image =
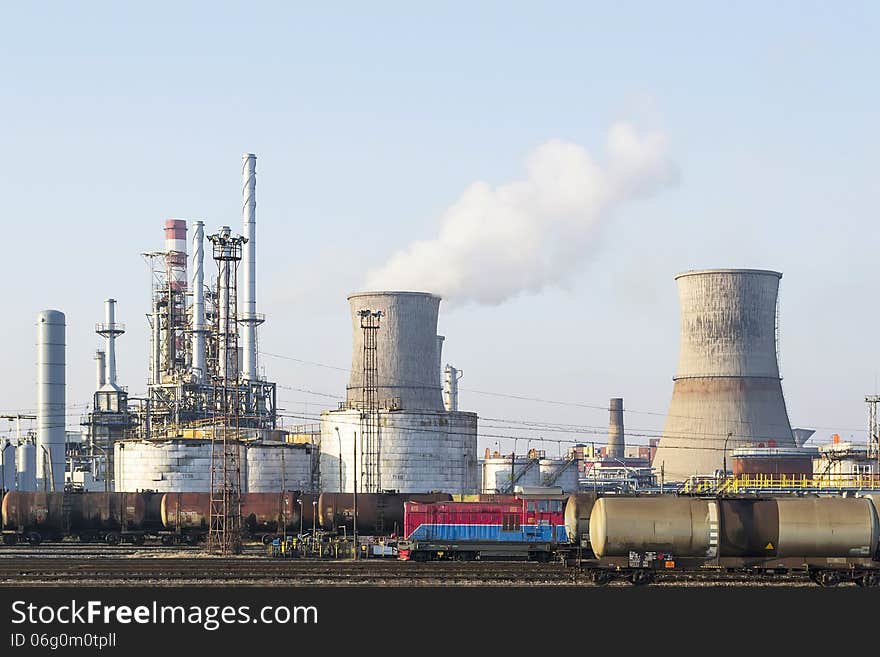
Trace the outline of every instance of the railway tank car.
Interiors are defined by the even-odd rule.
[[[745,572],[806,572],[818,585],[829,586],[848,580],[862,586],[880,585],[880,524],[875,501],[868,497],[822,497],[718,498],[710,499],[668,496],[636,498],[605,497],[598,500],[592,510],[589,529],[591,546],[596,558],[592,574],[596,584],[606,584],[616,578],[626,578],[636,585],[651,583],[657,573],[715,569]]]
[[[241,517],[242,529],[246,535],[257,537],[273,536],[283,530],[293,531],[300,525],[300,512],[298,503],[299,493],[295,492],[283,493],[246,493],[241,496]],[[162,524],[165,531],[161,535],[163,543],[169,544],[179,540],[189,543],[195,543],[203,539],[209,530],[211,503],[211,494],[207,492],[189,493],[163,493],[161,500],[160,510]]]
[[[404,530],[405,502],[429,503],[453,501],[452,495],[447,493],[434,492],[432,493],[359,493],[357,497],[357,509],[358,533],[362,535],[400,535]],[[354,495],[350,493],[325,493],[320,494],[317,500],[316,510],[318,515],[316,521],[321,529],[328,532],[352,534],[354,526]],[[306,529],[310,528],[307,508],[311,497],[306,495],[303,499],[303,510]]]
[[[11,491],[4,495],[2,505],[2,528],[4,544],[12,544],[24,540],[32,544],[38,544],[45,540],[59,540],[67,536],[75,537],[82,541],[103,541],[109,544],[124,542],[142,544],[147,534],[161,528],[158,513],[158,494],[144,493],[56,493]]]

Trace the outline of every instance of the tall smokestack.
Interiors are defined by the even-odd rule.
[[[115,347],[115,341],[116,337],[124,333],[125,329],[124,325],[115,323],[115,306],[116,302],[113,298],[105,300],[105,323],[96,325],[96,333],[105,338],[106,370],[106,385],[114,388],[118,388],[116,383],[117,377]]]
[[[610,411],[609,429],[608,434],[607,456],[615,458],[623,458],[625,454],[624,411],[622,398],[611,398],[609,407]]]
[[[242,375],[245,380],[256,380],[258,367],[257,352],[256,328],[264,320],[256,314],[256,202],[255,198],[256,176],[256,158],[254,154],[247,153],[242,156],[243,164],[242,170],[243,198],[242,214],[246,241],[242,256],[243,274],[243,312],[239,320],[244,325],[242,345],[243,358]]]
[[[101,350],[96,350],[95,356],[96,368],[96,386],[95,390],[99,390],[106,384],[105,357],[105,352]]]
[[[168,266],[170,279],[169,284],[174,291],[181,291],[186,289],[187,278],[186,273],[187,249],[186,236],[187,228],[186,221],[181,219],[168,219],[165,223],[165,242],[166,262]]]
[[[193,250],[192,269],[193,273],[192,292],[192,368],[194,377],[197,382],[202,382],[206,381],[205,318],[204,293],[204,222],[198,221],[194,222],[193,238]]]
[[[65,470],[66,404],[65,313],[55,310],[44,310],[37,315],[37,411],[36,476],[39,489],[62,492],[64,488]]]

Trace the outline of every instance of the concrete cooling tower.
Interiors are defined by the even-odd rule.
[[[351,310],[353,345],[350,381],[347,387],[348,402],[361,402],[363,393],[364,359],[364,336],[359,312],[365,309],[381,312],[380,329],[376,333],[376,357],[379,400],[399,400],[399,408],[411,410],[444,410],[439,359],[437,329],[440,297],[428,293],[410,292],[369,292],[348,296]]]
[[[355,293],[349,297],[353,339],[352,366],[345,402],[336,410],[323,412],[321,419],[321,489],[326,492],[353,492],[373,492],[388,490],[410,493],[436,491],[455,493],[476,493],[480,485],[477,463],[477,416],[473,413],[446,410],[442,399],[441,362],[442,337],[437,335],[439,296],[421,292],[382,292]],[[365,349],[365,333],[361,323],[361,310],[380,314],[375,332],[375,348]],[[370,380],[375,376],[375,411],[367,411],[365,404],[365,375],[368,371]]]
[[[674,381],[673,393],[663,433],[653,464],[659,474],[662,465],[665,481],[681,481],[695,474],[710,475],[723,466],[725,454],[730,465],[732,450],[739,447],[759,446],[796,447],[782,391],[777,358],[776,328],[778,287],[782,274],[774,271],[742,269],[713,269],[687,272],[676,276],[680,296],[681,324],[679,362]]]

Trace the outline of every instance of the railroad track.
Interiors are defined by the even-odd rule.
[[[459,563],[449,562],[421,564],[393,561],[293,561],[246,558],[180,557],[156,558],[118,558],[103,556],[99,558],[47,558],[43,556],[31,556],[26,559],[0,559],[0,585],[18,585],[111,586],[144,584],[173,586],[198,585],[203,586],[246,585],[295,586],[517,586],[593,586],[584,572],[558,564],[544,564],[508,562]],[[803,584],[812,586],[805,578],[795,575],[771,578],[750,578],[746,581],[734,574],[713,574],[709,576],[690,575],[665,578],[656,585],[700,586],[713,585],[797,586]]]

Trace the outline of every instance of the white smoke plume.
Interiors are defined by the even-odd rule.
[[[474,182],[443,215],[439,235],[434,239],[415,242],[391,257],[383,267],[368,272],[367,289],[430,291],[455,304],[470,302],[498,304],[521,293],[535,293],[552,284],[561,283],[582,265],[597,231],[618,206],[629,200],[648,197],[677,182],[679,172],[668,156],[667,138],[661,133],[638,134],[629,123],[614,123],[607,136],[605,166],[596,162],[582,146],[557,139],[546,141],[526,158],[526,178],[493,187],[483,182]]]

